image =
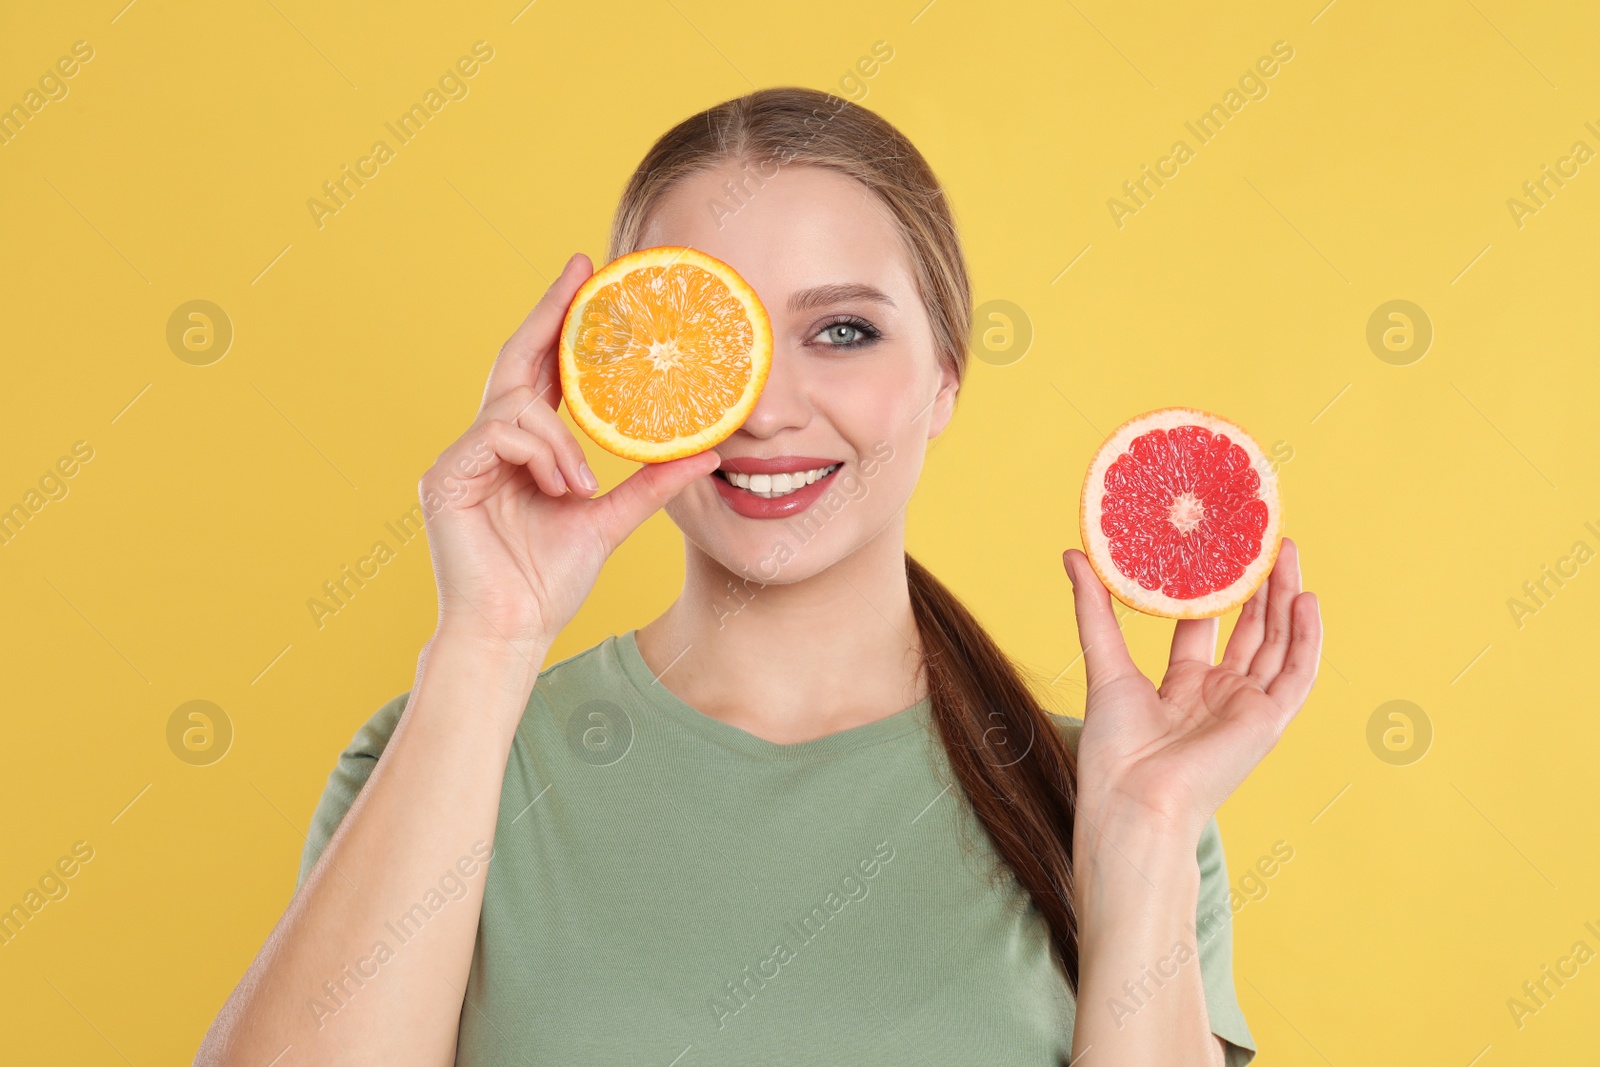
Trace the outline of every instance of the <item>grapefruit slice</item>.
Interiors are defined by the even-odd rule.
[[[1236,424],[1201,410],[1174,407],[1149,412],[1124,422],[1100,447],[1091,461],[1082,492],[1080,522],[1084,552],[1101,580],[1116,599],[1143,613],[1172,618],[1205,618],[1223,614],[1246,601],[1270,574],[1282,538],[1282,510],[1277,476],[1257,442]]]
[[[609,452],[640,462],[661,462],[706,451],[735,432],[753,408],[769,375],[773,346],[770,318],[755,292],[728,264],[688,246],[657,246],[622,255],[592,275],[579,289],[565,314],[558,347],[562,393],[575,423]]]

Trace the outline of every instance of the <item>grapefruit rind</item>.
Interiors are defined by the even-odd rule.
[[[1175,407],[1155,410],[1130,419],[1117,428],[1095,453],[1085,479],[1080,504],[1080,533],[1086,557],[1103,584],[1116,599],[1141,613],[1176,619],[1199,619],[1222,615],[1247,601],[1269,576],[1280,549],[1283,525],[1281,494],[1277,475],[1257,442],[1237,424],[1200,409]],[[1123,574],[1112,563],[1109,538],[1089,516],[1099,516],[1105,491],[1105,472],[1116,459],[1127,452],[1135,439],[1151,430],[1198,425],[1216,434],[1223,434],[1244,449],[1261,481],[1258,497],[1268,505],[1268,524],[1263,533],[1260,553],[1233,584],[1205,596],[1189,599],[1172,598],[1160,590],[1149,590]]]
[[[574,422],[600,446],[618,456],[639,462],[657,463],[700,453],[715,446],[738,429],[755,405],[770,373],[774,339],[769,315],[749,284],[728,264],[694,248],[683,246],[655,246],[624,254],[597,271],[580,286],[565,314],[560,334],[558,363],[563,397]],[[635,270],[653,266],[667,267],[681,262],[696,266],[716,276],[739,300],[750,319],[754,337],[749,354],[752,372],[739,399],[714,423],[697,432],[661,441],[648,441],[625,435],[594,411],[581,392],[576,356],[576,340],[584,309],[595,293]]]

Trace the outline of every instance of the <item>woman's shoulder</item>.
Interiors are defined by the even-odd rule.
[[[1051,713],[1047,713],[1071,749],[1076,752],[1079,739],[1085,722],[1082,718]]]
[[[524,717],[535,709],[535,705],[561,706],[573,701],[580,701],[624,683],[615,645],[619,638],[615,635],[609,635],[595,644],[540,669]],[[359,728],[342,755],[344,759],[376,759],[391,738],[414,691],[409,690],[385,702]]]
[[[548,707],[565,707],[598,697],[610,697],[629,684],[627,671],[624,665],[622,644],[627,635],[609,634],[598,642],[548,665],[540,671],[535,685],[533,698]]]
[[[408,690],[387,700],[364,720],[335,762],[318,803],[302,860],[300,878],[302,882],[319,854],[370,777],[404,715],[414,691]],[[616,635],[609,635],[600,642],[546,666],[539,673],[523,714],[523,724],[533,715],[615,692],[617,686],[628,684],[619,662]]]

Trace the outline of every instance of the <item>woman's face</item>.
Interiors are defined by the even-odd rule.
[[[753,287],[771,317],[775,345],[770,376],[756,405],[740,428],[716,447],[724,468],[686,488],[664,508],[690,541],[729,570],[767,584],[794,582],[818,573],[861,547],[901,517],[922,468],[928,440],[940,433],[951,416],[958,382],[954,371],[940,360],[901,238],[889,214],[862,183],[831,169],[791,164],[767,180],[729,164],[680,182],[658,204],[640,236],[640,246],[690,246],[728,263]],[[838,468],[790,494],[764,498],[725,479],[728,467],[755,466],[754,460],[777,460],[767,470]],[[796,473],[787,483],[796,486],[806,475]]]

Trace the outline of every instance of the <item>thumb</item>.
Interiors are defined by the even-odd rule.
[[[1063,553],[1063,562],[1073,585],[1075,616],[1085,663],[1087,686],[1091,690],[1101,685],[1139,674],[1126,646],[1109,594],[1084,553],[1076,549],[1070,549]]]
[[[614,488],[596,500],[599,528],[608,554],[612,552],[646,519],[691,483],[720,467],[720,455],[709,449],[693,455],[659,463],[647,463]]]

